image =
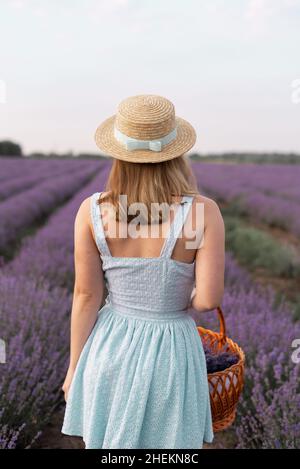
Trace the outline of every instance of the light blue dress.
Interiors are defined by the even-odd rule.
[[[193,318],[186,313],[194,283],[195,265],[171,259],[172,251],[194,198],[185,196],[177,210],[159,257],[153,258],[112,257],[106,241],[99,206],[95,203],[101,193],[94,193],[91,198],[91,215],[95,236],[101,259],[108,292],[105,305],[99,310],[96,323],[81,353],[69,391],[62,430],[64,434],[82,436],[87,449],[109,448],[178,449],[202,448],[203,441],[212,442],[213,436],[211,413],[205,356],[202,344]]]

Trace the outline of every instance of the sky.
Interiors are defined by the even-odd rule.
[[[25,153],[37,151],[72,152],[98,152],[93,138],[96,127],[105,119],[115,114],[119,102],[127,97],[140,94],[158,94],[172,100],[177,115],[189,121],[197,131],[197,141],[193,150],[202,153],[237,151],[275,151],[300,152],[300,0],[35,0],[0,0],[0,140],[13,139],[21,144]]]

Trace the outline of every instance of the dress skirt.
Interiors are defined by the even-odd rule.
[[[201,340],[198,333],[194,319],[185,312],[156,312],[125,308],[107,303],[99,311],[96,323],[80,355],[69,391],[62,430],[63,434],[81,436],[84,440],[86,449],[108,448],[113,449],[137,448],[152,449],[201,449],[203,442],[212,442],[213,436],[211,413],[205,356]]]

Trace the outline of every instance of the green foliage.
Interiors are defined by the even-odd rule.
[[[299,321],[300,319],[300,295],[298,295],[298,296],[295,303],[294,302],[293,313],[293,317],[294,321]]]
[[[274,275],[288,277],[295,277],[300,275],[300,265],[294,259],[293,252],[289,247],[281,245],[278,241],[274,240],[271,236],[258,229],[243,225],[236,217],[224,217],[226,226],[226,249],[232,251],[241,264],[252,270],[259,268],[263,268]]]
[[[7,141],[0,141],[0,156],[22,156],[22,149],[20,145],[14,142],[6,140]]]

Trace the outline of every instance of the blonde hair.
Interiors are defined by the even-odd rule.
[[[167,161],[155,163],[133,163],[118,159],[114,159],[113,163],[105,188],[108,194],[98,199],[98,203],[110,202],[116,210],[116,220],[119,221],[122,207],[119,201],[119,195],[127,195],[127,207],[134,203],[141,203],[145,205],[147,215],[144,218],[144,223],[148,224],[152,221],[153,207],[151,213],[151,203],[156,203],[160,204],[165,203],[170,206],[174,201],[171,197],[186,195],[198,195],[197,182],[189,163],[188,158],[185,154]],[[127,223],[137,215],[130,215],[126,212]],[[157,214],[160,224],[164,219],[160,212]],[[142,218],[144,214],[140,214]]]

